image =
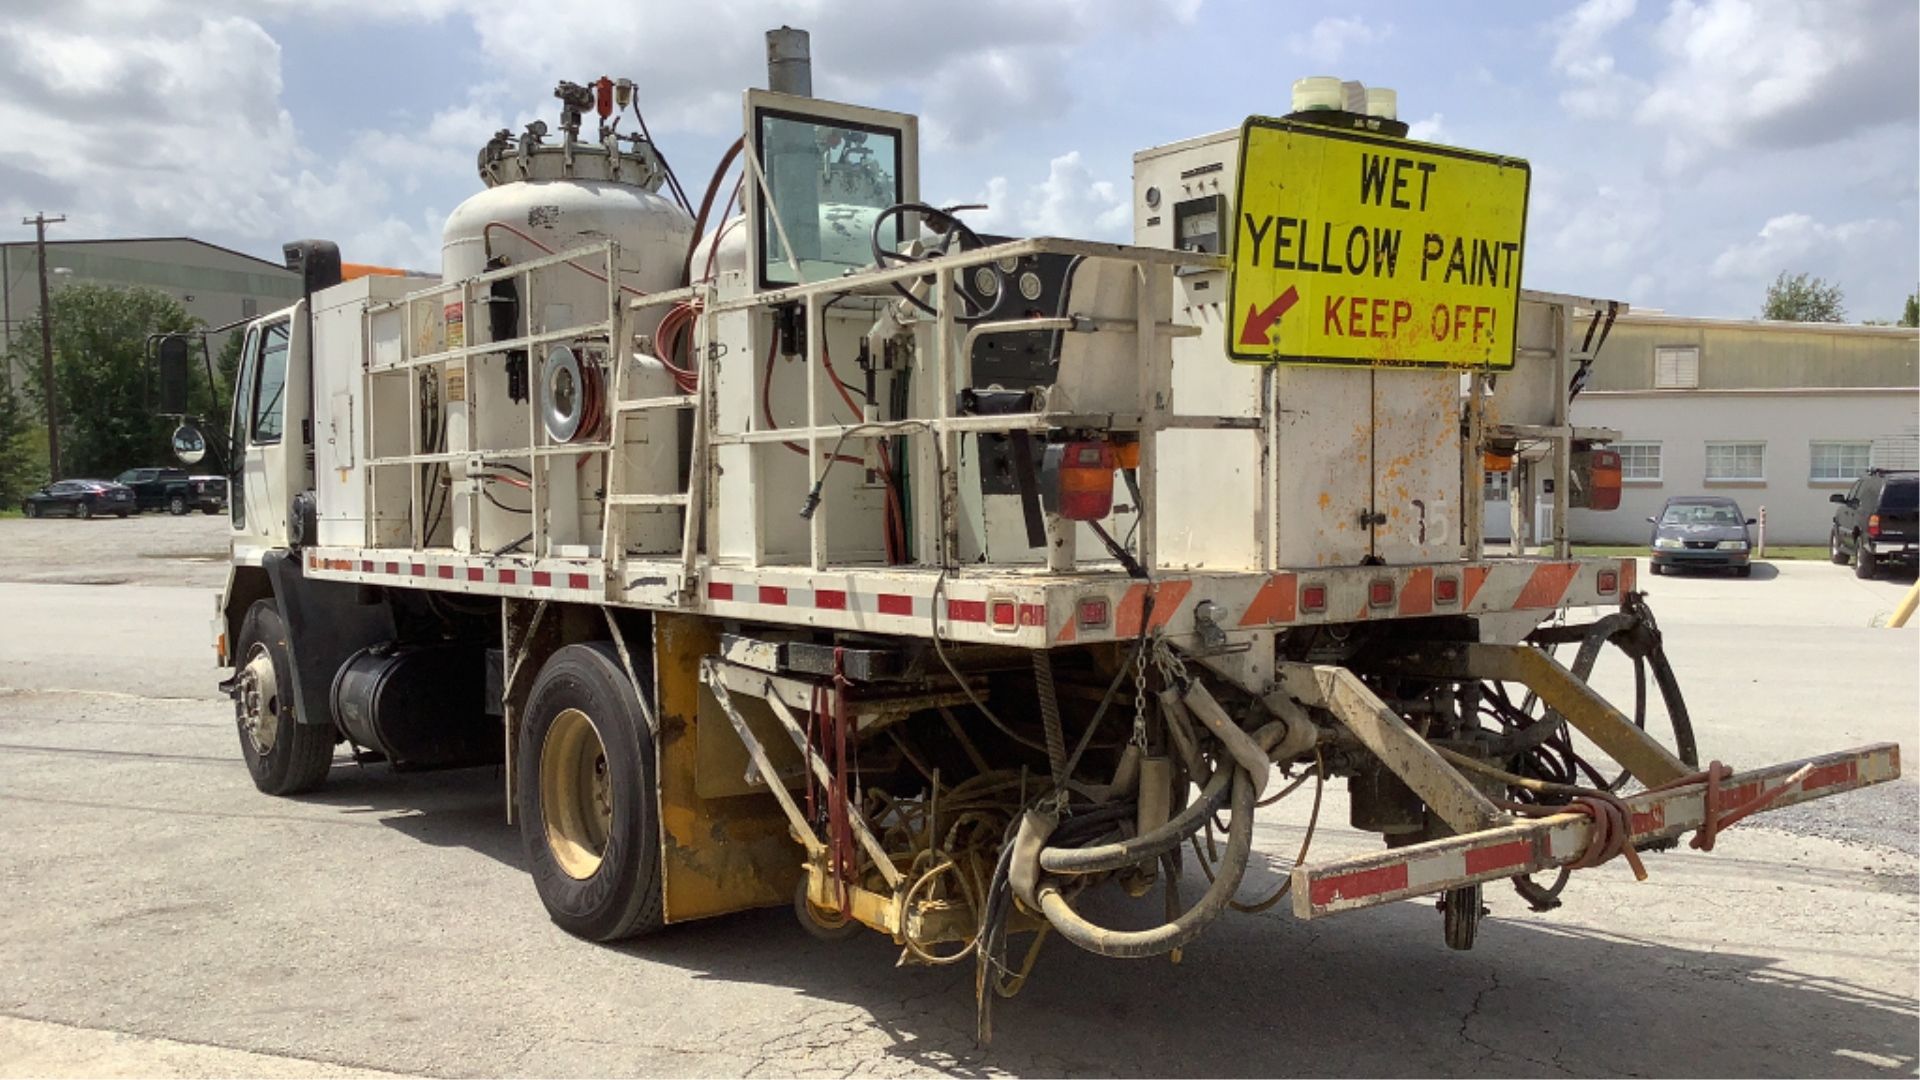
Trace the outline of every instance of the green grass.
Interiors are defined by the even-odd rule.
[[[23,511],[17,507],[0,507],[0,519],[20,518],[24,516]]]
[[[1829,556],[1825,546],[1769,546],[1762,561],[1787,560],[1824,560]],[[1645,545],[1577,545],[1572,545],[1572,554],[1579,556],[1646,556],[1649,552]]]

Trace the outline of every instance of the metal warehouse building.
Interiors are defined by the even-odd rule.
[[[68,282],[86,282],[117,286],[149,286],[176,297],[191,314],[216,327],[285,306],[300,297],[300,278],[279,264],[187,237],[48,241],[49,287],[56,291]],[[0,355],[39,315],[39,266],[33,241],[0,243],[0,318],[4,318]],[[22,372],[7,373],[18,387]],[[222,343],[217,338],[209,343],[216,351]]]
[[[1649,536],[1646,521],[1671,496],[1709,494],[1733,497],[1750,517],[1765,507],[1769,544],[1825,544],[1831,523],[1830,494],[1843,491],[1867,468],[1920,466],[1920,328],[1716,319],[1633,313],[1619,319],[1572,411],[1575,424],[1620,430],[1624,485],[1620,509],[1610,512],[1570,511],[1569,536],[1577,543],[1642,543]]]

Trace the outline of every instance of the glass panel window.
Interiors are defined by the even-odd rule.
[[[267,443],[280,441],[284,420],[284,397],[287,355],[289,348],[289,323],[282,321],[266,327],[261,338],[258,373],[254,393],[254,408],[252,420],[252,441]]]
[[[1810,444],[1810,481],[1848,481],[1856,479],[1867,472],[1873,446],[1870,441],[1815,441]]]
[[[901,141],[898,131],[843,122],[821,124],[817,119],[764,111],[759,114],[758,149],[772,195],[773,208],[763,207],[759,229],[763,284],[773,286],[796,284],[793,263],[797,262],[804,282],[823,281],[873,264],[872,231],[879,212],[901,201]],[[902,215],[895,215],[883,226],[880,244],[895,251],[902,237]]]
[[[1697,346],[1659,347],[1655,349],[1655,365],[1654,388],[1659,389],[1690,389],[1698,387],[1698,372],[1699,350]]]
[[[1617,443],[1613,447],[1621,456],[1623,481],[1660,481],[1662,477],[1661,444],[1657,442]]]
[[[1705,480],[1756,481],[1764,479],[1764,442],[1725,442],[1707,444]]]

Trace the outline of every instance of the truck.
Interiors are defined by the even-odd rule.
[[[790,904],[810,933],[884,933],[909,964],[973,963],[985,1039],[991,1001],[1015,993],[1050,937],[1117,959],[1174,954],[1222,916],[1286,903],[1305,920],[1432,896],[1447,947],[1474,945],[1484,884],[1510,880],[1537,911],[1558,905],[1574,872],[1720,834],[1747,816],[1898,777],[1892,743],[1732,768],[1702,757],[1633,559],[1572,557],[1565,512],[1618,501],[1617,433],[1573,424],[1574,396],[1622,303],[1521,288],[1526,163],[1408,140],[1388,92],[1303,79],[1290,112],[1137,156],[1135,243],[983,235],[922,197],[915,116],[813,98],[805,32],[769,32],[769,88],[744,92],[741,130],[695,205],[650,137],[631,81],[561,82],[559,124],[496,132],[477,158],[484,186],[447,219],[440,279],[341,278],[338,249],[314,240],[286,246],[304,298],[249,325],[227,434],[183,423],[178,446],[216,445],[231,464],[231,567],[210,624],[247,769],[269,796],[313,790],[342,756],[408,770],[497,765],[540,903],[567,932],[602,943],[745,909]],[[1345,781],[1351,827],[1383,842],[1367,855],[1318,860],[1304,846],[1274,892],[1242,897],[1257,815],[1274,800]],[[1511,464],[1542,492],[1546,545],[1488,552],[1480,500],[1487,469]],[[1155,907],[1146,928],[1116,929],[1086,915],[1085,893],[1114,888]],[[1623,711],[1587,681],[1608,647],[1631,657],[1637,704]]]

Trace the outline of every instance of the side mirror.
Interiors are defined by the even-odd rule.
[[[158,382],[158,412],[163,415],[184,415],[188,410],[188,390],[190,379],[190,346],[185,334],[169,334],[159,339],[155,347],[155,353]]]
[[[1832,493],[1829,498],[1829,502],[1836,504],[1844,504],[1848,501],[1847,496],[1843,493]]]
[[[171,447],[177,459],[187,465],[195,465],[205,458],[207,449],[204,436],[197,427],[190,423],[183,423],[176,429],[171,438]]]
[[[1751,526],[1759,524],[1756,518],[1749,517],[1745,519],[1745,524]]]
[[[1648,516],[1645,520],[1649,523],[1656,523],[1656,518],[1652,516]]]

